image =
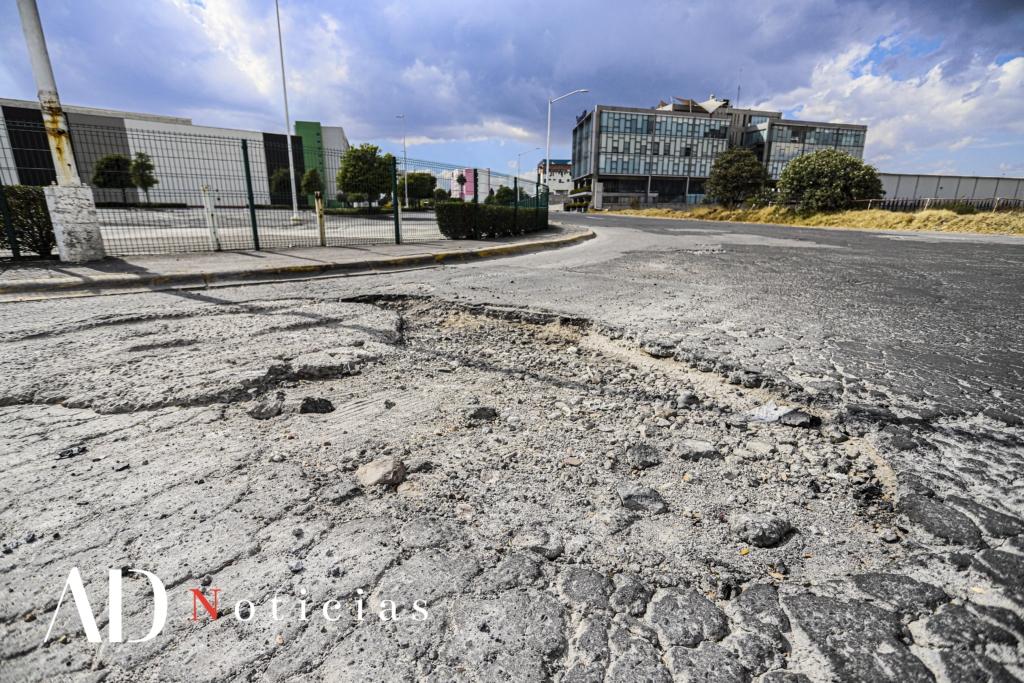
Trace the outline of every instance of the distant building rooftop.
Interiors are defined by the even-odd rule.
[[[70,105],[61,103],[65,112],[84,115],[110,117],[185,125],[192,125],[192,119],[184,117],[168,116],[118,110]],[[0,98],[0,106],[17,107],[31,109],[40,109],[39,101]]]

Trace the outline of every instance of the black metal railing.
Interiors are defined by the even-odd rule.
[[[866,209],[876,209],[900,212],[914,212],[932,209],[948,209],[956,211],[975,211],[982,212],[1024,210],[1024,200],[1015,198],[989,197],[987,198],[900,198],[861,200],[855,203],[855,208]]]
[[[301,138],[293,136],[292,149],[296,194],[293,202],[287,140],[284,135],[227,131],[223,135],[169,131],[160,123],[141,128],[70,124],[70,137],[81,181],[91,186],[106,252],[111,255],[348,245],[442,239],[433,208],[437,201],[456,199],[517,205],[527,201],[546,212],[547,190],[537,182],[465,166],[395,157],[377,152],[369,156],[304,145]],[[0,184],[46,186],[56,179],[43,124],[0,120]],[[19,250],[17,235],[25,227],[10,219],[11,211],[2,211],[6,219],[0,245],[10,255]]]

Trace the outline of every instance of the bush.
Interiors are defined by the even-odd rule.
[[[291,202],[291,177],[289,168],[283,167],[275,170],[269,180],[269,187],[274,203],[283,203],[275,200],[282,199],[287,200],[287,202]]]
[[[475,236],[476,226],[479,220],[478,214],[481,206],[473,203],[445,201],[437,203],[436,210],[436,216],[439,229],[444,236],[451,239],[469,239]]]
[[[748,199],[746,203],[750,208],[762,208],[770,206],[778,201],[778,197],[774,188],[768,187],[763,187]]]
[[[517,216],[514,207],[491,205],[481,207],[481,219],[480,237],[495,238],[522,234],[517,219],[525,217]]]
[[[342,207],[324,208],[325,215],[377,215],[392,214],[391,209],[385,209],[381,207],[372,206],[370,207]]]
[[[92,179],[93,187],[104,189],[121,189],[122,204],[128,204],[126,189],[135,187],[131,172],[132,162],[129,157],[122,154],[113,153],[100,158],[95,164]]]
[[[957,201],[941,207],[935,207],[938,208],[942,208],[947,209],[959,215],[973,215],[979,212],[974,205],[967,202]]]
[[[781,174],[778,184],[779,198],[781,202],[796,204],[801,213],[830,212],[853,207],[856,201],[880,198],[883,194],[881,181],[875,168],[852,156],[836,150],[824,150],[802,156],[790,161]]]
[[[21,250],[35,253],[41,256],[50,256],[56,245],[53,230],[42,187],[17,185],[3,187],[11,216],[12,227]],[[10,249],[7,238],[6,230],[0,224],[0,247]]]
[[[303,176],[301,182],[300,191],[307,195],[313,195],[318,192],[323,192],[323,183],[321,177],[317,168],[310,168]],[[290,186],[288,190],[290,193]]]
[[[751,150],[744,148],[732,148],[719,155],[715,160],[706,184],[706,194],[718,202],[730,208],[747,200],[753,196],[768,183],[768,175],[765,168]]]
[[[451,239],[474,239],[497,238],[523,234],[547,227],[547,208],[521,208],[517,210],[511,206],[488,205],[455,201],[437,202],[436,213],[439,228],[443,235]]]

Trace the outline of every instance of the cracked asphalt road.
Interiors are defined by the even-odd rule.
[[[570,249],[467,265],[373,276],[0,305],[7,373],[0,384],[0,457],[4,480],[0,674],[6,680],[496,680],[649,681],[1020,680],[1024,675],[1024,323],[1024,242],[1007,238],[886,234],[613,217],[567,216],[596,230],[598,238]],[[69,605],[61,608],[50,643],[40,646],[70,566],[80,566],[101,628],[105,627],[105,568],[135,567],[155,572],[168,587],[172,607],[164,634],[147,643],[90,645]],[[145,582],[128,578],[124,605],[126,633],[145,633],[150,616]],[[428,621],[356,619],[360,595],[372,615],[390,598],[405,612],[419,598],[431,608]],[[192,621],[191,587],[220,588],[228,605],[220,619]],[[404,473],[386,486],[365,483],[366,465],[378,459],[400,459]],[[314,613],[336,599],[345,619],[297,618],[303,599]],[[238,621],[231,606],[240,599],[252,600],[252,622]],[[266,618],[275,595],[283,597],[287,619]],[[787,410],[802,419],[764,420]]]

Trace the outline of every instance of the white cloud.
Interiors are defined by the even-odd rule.
[[[273,16],[256,16],[244,0],[219,0],[205,4],[198,4],[184,0],[172,0],[173,4],[181,11],[190,16],[199,25],[210,45],[236,68],[261,95],[269,96],[274,88],[279,86],[278,67],[271,58],[272,52],[267,48],[277,44],[276,27],[272,24]]]
[[[511,140],[527,142],[537,140],[538,136],[533,132],[521,127],[496,119],[490,119],[478,123],[461,125],[457,122],[444,126],[438,127],[438,135],[434,136],[421,135],[409,136],[406,141],[409,146],[418,145],[460,142],[480,142],[494,140],[502,144]],[[401,138],[393,138],[393,142],[401,142]]]
[[[789,111],[799,109],[800,119],[868,124],[866,159],[873,162],[899,160],[902,167],[923,164],[939,165],[944,171],[957,170],[952,160],[925,160],[926,153],[941,150],[961,151],[976,147],[990,147],[1024,134],[1024,56],[1000,64],[974,62],[953,77],[947,75],[942,64],[936,64],[915,78],[899,79],[888,73],[881,73],[877,65],[867,61],[873,46],[859,44],[815,67],[806,85],[760,103],[759,107]]]
[[[405,68],[401,73],[401,79],[405,87],[409,88],[418,93],[428,93],[434,97],[444,100],[454,100],[458,97],[457,79],[456,75],[451,68],[445,68],[435,65],[429,65],[417,58],[412,65]]]

